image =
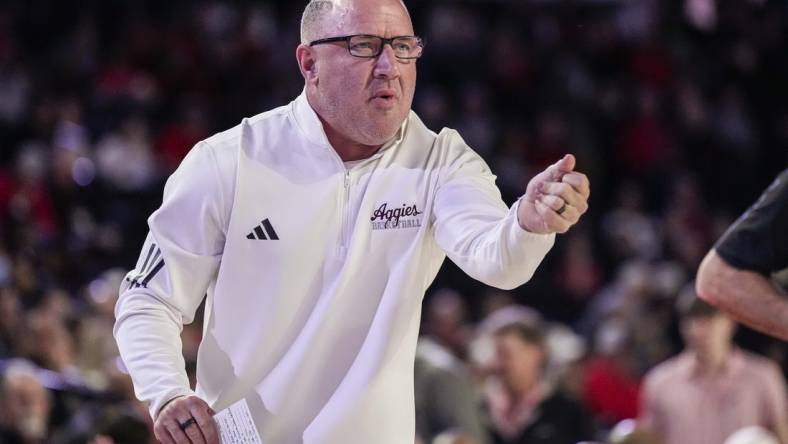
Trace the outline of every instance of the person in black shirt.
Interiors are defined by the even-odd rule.
[[[544,334],[541,326],[519,322],[504,326],[495,333],[497,373],[486,384],[485,397],[490,429],[495,444],[572,444],[593,438],[594,434],[591,416],[579,403],[566,395],[550,381],[546,372],[548,357]]]
[[[699,269],[696,284],[698,293],[701,298],[727,312],[736,320],[754,329],[779,338],[788,341],[788,298],[785,293],[788,288],[788,169],[785,169],[754,204],[730,227],[704,259]]]

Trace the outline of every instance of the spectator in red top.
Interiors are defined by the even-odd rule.
[[[631,328],[621,319],[613,317],[600,325],[595,336],[594,354],[585,364],[583,372],[583,392],[585,403],[598,420],[600,420],[603,426],[610,427],[624,419],[638,417],[638,398],[640,387],[640,381],[636,369],[635,361],[631,353]]]

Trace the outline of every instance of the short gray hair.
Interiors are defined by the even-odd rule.
[[[306,44],[316,39],[317,37],[316,33],[320,23],[334,8],[334,2],[330,0],[310,0],[305,9],[302,16],[300,31],[301,43]]]
[[[302,16],[300,30],[301,43],[306,44],[323,37],[319,33],[323,21],[332,13],[336,12],[338,8],[340,13],[347,13],[352,7],[348,3],[335,0],[310,0],[306,6]],[[404,1],[398,0],[408,14]]]

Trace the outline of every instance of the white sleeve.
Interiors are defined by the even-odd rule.
[[[488,285],[503,289],[512,289],[527,282],[552,246],[555,238],[554,234],[545,235],[528,232],[519,225],[517,218],[518,202],[508,209],[502,200],[499,189],[495,185],[495,177],[481,157],[468,147],[456,131],[444,129],[437,137],[436,148],[448,151],[450,157],[436,194],[434,208],[435,237],[438,244],[452,261],[470,276]]]
[[[216,276],[224,245],[226,209],[224,192],[215,157],[211,147],[202,142],[193,148],[176,171],[166,183],[162,205],[148,218],[149,232],[135,269],[128,273],[121,286],[115,310],[116,321],[114,333],[123,361],[133,380],[136,396],[149,404],[150,414],[154,418],[164,403],[177,396],[193,394],[186,374],[180,337],[183,324],[192,322],[196,310],[205,296],[207,289]]]

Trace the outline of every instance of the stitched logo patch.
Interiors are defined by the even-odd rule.
[[[421,220],[418,216],[424,213],[419,211],[416,204],[409,205],[404,203],[399,207],[393,208],[389,208],[387,203],[382,203],[373,213],[371,220],[373,230],[412,228],[421,226]]]

